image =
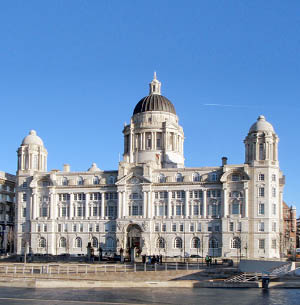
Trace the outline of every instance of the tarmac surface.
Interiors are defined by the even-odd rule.
[[[101,305],[105,304],[112,305],[134,305],[155,304],[159,305],[180,304],[188,305],[201,304],[210,305],[214,304],[223,305],[227,304],[236,305],[299,305],[300,295],[300,289],[288,289],[263,291],[262,289],[217,289],[203,288],[199,289],[177,288],[170,288],[166,289],[160,288],[122,289],[118,288],[114,289],[110,288],[92,289],[87,290],[75,289],[54,289],[7,288],[2,287],[0,291],[0,304],[7,305],[35,305],[39,304],[56,305],[93,305]]]

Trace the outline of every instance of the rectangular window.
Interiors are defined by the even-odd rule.
[[[184,232],[184,225],[182,224],[180,224],[180,232]]]
[[[89,224],[89,232],[93,232],[93,225],[91,224]]]
[[[155,225],[155,232],[159,232],[159,224],[157,222]]]
[[[172,192],[172,197],[173,199],[176,198],[176,193],[174,192]]]
[[[272,174],[272,181],[275,182],[276,182],[276,175],[274,174]]]
[[[22,217],[26,217],[26,208],[23,208],[22,213]]]
[[[62,217],[66,217],[67,215],[67,207],[65,206],[63,206],[61,211],[61,215]]]
[[[61,232],[62,230],[62,225],[60,224],[58,224],[58,232]]]
[[[265,195],[265,191],[264,187],[259,187],[258,192],[258,196],[260,197],[264,197]]]
[[[27,198],[27,194],[25,193],[23,193],[22,196],[22,201],[25,202],[26,202]]]
[[[264,232],[264,222],[261,222],[257,225],[259,226],[258,229],[259,232]]]
[[[177,227],[176,224],[172,224],[172,231],[175,232],[177,231]]]
[[[44,224],[43,231],[46,232],[47,232],[47,224]]]
[[[75,223],[73,226],[73,232],[76,232],[77,231],[77,227]]]
[[[235,223],[231,222],[229,224],[229,231],[232,232],[234,231],[234,224]]]
[[[23,188],[27,188],[27,182],[25,180],[22,185]]]
[[[161,139],[159,138],[157,138],[157,148],[160,148],[161,146]]]
[[[276,222],[273,222],[272,225],[272,231],[275,232],[276,232],[277,226]]]
[[[218,226],[217,224],[214,228],[215,233],[216,232],[219,232],[220,230],[219,224]]]
[[[68,228],[67,224],[64,224],[64,232],[68,232]]]
[[[155,199],[158,199],[158,192],[155,192]]]
[[[212,232],[212,227],[209,223],[208,228],[208,232]]]
[[[277,245],[276,240],[277,239],[273,239],[272,242],[272,249],[276,249],[276,243]]]
[[[82,206],[78,206],[77,209],[77,215],[78,217],[82,217],[83,215],[83,207]]]
[[[41,225],[39,223],[37,226],[37,232],[41,232]]]
[[[116,231],[116,225],[117,224],[113,223],[111,225],[111,231],[114,232]]]
[[[242,230],[242,223],[240,222],[238,222],[238,227],[237,231],[241,232]]]
[[[273,203],[272,208],[273,215],[276,215],[276,204],[274,204]]]
[[[193,215],[197,215],[195,216],[199,215],[199,206],[198,205],[194,205],[193,208]]]
[[[97,206],[93,206],[93,216],[98,216],[98,207]]]
[[[132,215],[134,216],[138,216],[138,207],[139,206],[135,205],[133,206],[132,207]]]
[[[259,174],[258,177],[259,182],[260,181],[264,181],[265,175],[263,174]]]
[[[272,190],[272,197],[276,197],[276,188],[273,187]]]
[[[265,249],[265,239],[259,239],[259,249]]]
[[[106,223],[105,226],[105,232],[109,232],[109,223]]]
[[[100,231],[99,228],[100,230],[99,225],[100,224],[96,224],[96,230],[94,231],[99,232]]]
[[[264,215],[265,213],[265,207],[264,203],[259,203],[259,211],[258,211],[260,215]]]
[[[80,224],[80,232],[83,232],[83,224]]]
[[[197,230],[199,232],[201,232],[201,223],[198,223]]]
[[[176,205],[176,215],[180,216],[181,214],[181,205]]]
[[[166,232],[166,224],[162,224],[162,231],[165,232]]]
[[[190,232],[194,232],[194,224],[190,224]]]

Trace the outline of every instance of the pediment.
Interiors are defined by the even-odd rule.
[[[151,183],[151,181],[142,176],[132,173],[131,173],[121,178],[118,182],[117,180],[116,185],[125,185],[123,184],[135,185],[147,183]]]

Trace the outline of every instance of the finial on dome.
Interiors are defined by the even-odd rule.
[[[264,115],[260,115],[257,120],[265,121],[265,116]]]
[[[30,130],[29,135],[33,135],[36,136],[37,134],[35,130]]]
[[[150,89],[149,91],[149,95],[154,94],[161,95],[161,82],[160,82],[157,80],[156,71],[154,71],[154,77],[152,81],[149,85]]]

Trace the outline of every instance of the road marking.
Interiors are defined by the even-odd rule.
[[[91,301],[79,300],[81,301],[73,300],[66,300],[48,299],[41,299],[23,298],[6,298],[0,297],[0,300],[4,300],[21,301],[29,301],[48,302],[49,305],[49,302],[59,302],[79,304],[85,303],[86,304],[103,304],[122,305],[146,305],[147,303],[126,303],[122,302],[123,303],[109,302]],[[151,304],[152,303],[148,303],[149,304]]]

